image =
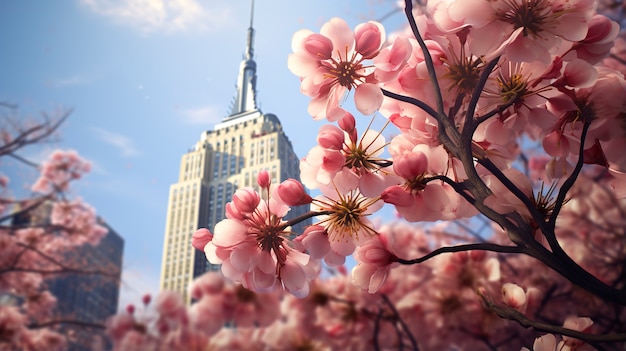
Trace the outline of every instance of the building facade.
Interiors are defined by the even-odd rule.
[[[253,187],[258,189],[256,182],[258,171],[268,170],[273,184],[277,184],[289,178],[299,179],[299,160],[276,115],[262,112],[256,105],[256,63],[253,59],[253,41],[254,31],[251,20],[248,32],[246,52],[240,67],[236,93],[230,112],[213,130],[203,132],[194,147],[181,157],[178,182],[170,186],[165,233],[160,284],[160,289],[180,292],[186,301],[190,301],[187,290],[189,283],[196,277],[209,270],[218,269],[207,261],[203,252],[194,249],[191,245],[192,234],[199,228],[204,227],[212,231],[215,224],[224,218],[225,205],[230,202],[235,191],[241,187]],[[290,210],[289,219],[309,211],[306,205]],[[292,229],[297,233],[301,233],[306,223],[301,223]]]
[[[53,327],[67,337],[67,351],[73,351],[112,350],[112,344],[103,327],[108,319],[117,313],[123,260],[124,240],[118,233],[101,218],[97,218],[97,224],[102,226],[108,230],[97,245],[85,244],[73,247],[69,250],[62,252],[62,262],[73,268],[85,271],[81,272],[63,272],[46,277],[45,284],[49,292],[56,298],[56,302],[50,320],[60,321]],[[50,222],[50,216],[52,209],[52,203],[44,203],[35,209],[13,218],[12,225],[31,225],[52,226]],[[90,271],[95,271],[103,273],[86,273]],[[57,235],[52,230],[51,235]]]
[[[97,269],[110,273],[106,275],[96,274],[66,274],[48,281],[49,290],[57,299],[56,313],[64,319],[71,319],[77,321],[84,322],[86,326],[62,323],[60,327],[68,341],[68,351],[111,350],[112,344],[104,329],[91,327],[86,324],[105,325],[107,319],[117,313],[122,268],[124,241],[122,237],[102,219],[98,219],[98,224],[103,226],[109,231],[96,246],[85,244],[65,254],[69,262],[83,262],[83,266],[87,269]]]

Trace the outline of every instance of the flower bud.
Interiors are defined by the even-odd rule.
[[[236,208],[241,212],[246,213],[250,213],[254,211],[258,205],[260,201],[260,195],[253,189],[249,187],[237,189],[233,197],[233,203]]]
[[[312,199],[310,195],[306,193],[303,185],[299,181],[290,178],[280,184],[277,188],[277,193],[279,197],[283,202],[289,206],[297,206],[311,203]]]
[[[526,294],[523,289],[519,286],[515,284],[511,283],[505,283],[502,287],[502,297],[505,304],[518,310],[522,308],[526,303]]]
[[[354,116],[350,113],[346,111],[344,117],[338,121],[338,124],[341,129],[349,133],[355,129],[356,127],[356,122]]]
[[[260,187],[264,189],[268,189],[269,188],[271,183],[269,174],[267,170],[261,170],[258,174],[257,179],[257,183]]]
[[[428,163],[428,160],[425,155],[421,152],[413,152],[404,154],[394,159],[393,167],[396,174],[406,179],[412,180],[419,176],[423,175],[426,171]]]
[[[355,49],[366,59],[370,59],[377,55],[380,50],[382,44],[384,33],[384,28],[377,22],[370,21],[370,22],[358,25],[355,29]]]
[[[327,149],[340,150],[343,148],[343,144],[345,137],[343,131],[335,126],[330,124],[328,124],[321,127],[318,134],[317,141],[319,145]]]
[[[333,45],[331,40],[325,36],[317,33],[313,33],[305,38],[303,44],[304,49],[310,54],[322,60],[330,59],[332,55]]]
[[[400,186],[395,185],[387,188],[383,191],[381,195],[381,199],[386,203],[402,207],[406,207],[410,206],[414,203],[414,199],[412,195],[406,191]]]
[[[145,306],[146,305],[150,304],[151,300],[151,295],[149,294],[144,294],[142,298],[142,302]]]
[[[193,233],[192,240],[192,246],[198,250],[204,251],[205,246],[211,241],[212,241],[213,236],[211,232],[207,229],[205,228],[201,228],[197,230]]]

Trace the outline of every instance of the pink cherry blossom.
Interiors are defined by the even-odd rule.
[[[527,301],[526,293],[524,291],[519,285],[511,283],[505,283],[502,287],[502,296],[505,304],[523,312],[525,309]]]
[[[303,185],[299,181],[290,178],[279,185],[276,190],[276,194],[281,200],[283,202],[289,206],[297,206],[311,203],[312,199],[310,195],[306,191]]]
[[[389,251],[388,244],[387,234],[381,233],[378,235],[374,236],[364,244],[358,247],[355,253],[355,258],[358,263],[352,271],[352,277],[355,284],[360,287],[367,290],[370,293],[374,293],[382,287],[386,280],[392,264],[396,261],[395,256]]]
[[[357,189],[352,189],[345,193],[329,188],[322,188],[323,195],[315,198],[312,203],[311,209],[324,214],[318,217],[321,221],[317,224],[324,226],[328,234],[328,238],[332,250],[337,253],[344,256],[350,255],[354,251],[355,247],[364,243],[372,236],[377,234],[373,224],[367,217],[381,208],[383,204],[379,198],[370,198],[365,196]]]
[[[215,264],[221,264],[221,269],[225,276],[234,281],[242,283],[244,287],[256,291],[271,291],[280,286],[294,295],[308,294],[308,282],[317,275],[317,267],[309,256],[292,248],[288,239],[291,234],[283,218],[290,208],[281,200],[276,187],[270,195],[270,185],[269,176],[260,171],[258,183],[267,197],[252,194],[250,190],[242,190],[240,201],[228,203],[226,214],[227,218],[216,224],[212,239],[204,248],[208,260]],[[253,209],[251,203],[258,203]]]
[[[385,35],[383,26],[376,22],[369,22],[356,26],[354,34],[343,19],[334,18],[322,26],[319,35],[306,30],[300,31],[294,35],[292,42],[294,53],[289,56],[288,66],[293,73],[301,78],[301,91],[312,98],[309,107],[309,113],[316,119],[327,119],[332,122],[344,116],[340,104],[345,94],[350,90],[355,89],[355,102],[360,112],[369,115],[376,111],[382,103],[383,95],[379,88],[371,82],[373,78],[373,69],[365,62],[379,54]]]
[[[90,163],[81,158],[75,151],[65,151],[57,150],[50,155],[49,159],[42,164],[41,170],[41,174],[39,178],[32,187],[33,191],[44,193],[55,191],[63,191],[68,189],[69,182],[80,178],[84,174],[90,171]]]
[[[194,232],[192,236],[192,246],[198,250],[204,251],[204,249],[208,243],[212,241],[213,235],[208,229],[204,228],[201,228]]]

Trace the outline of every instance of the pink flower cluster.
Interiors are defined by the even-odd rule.
[[[75,151],[69,151],[55,150],[48,160],[42,163],[41,168],[41,174],[39,178],[32,187],[33,192],[46,193],[53,191],[64,191],[68,189],[69,183],[73,180],[80,179],[82,175],[90,171],[91,168],[90,163],[81,158]]]
[[[48,289],[46,278],[65,274],[69,271],[80,271],[85,268],[72,252],[76,247],[86,244],[96,245],[107,232],[106,228],[99,224],[94,209],[79,199],[67,196],[71,182],[80,178],[89,170],[89,164],[72,151],[56,151],[39,167],[41,174],[31,189],[39,194],[23,199],[5,197],[5,188],[8,184],[8,178],[1,176],[0,213],[3,217],[3,224],[0,230],[0,288],[3,300],[0,304],[0,349],[41,350],[63,350],[67,348],[66,336],[59,333],[54,322],[49,322],[62,318],[72,318],[68,316],[57,316],[55,310],[57,300]],[[109,267],[99,267],[104,273]]]
[[[234,281],[241,282],[243,286],[255,291],[272,291],[279,285],[294,295],[301,296],[308,294],[309,288],[308,282],[316,276],[319,270],[318,265],[309,255],[293,248],[289,243],[290,229],[287,223],[283,218],[291,208],[286,203],[295,204],[307,201],[307,196],[302,187],[292,181],[288,181],[272,189],[267,171],[261,171],[258,177],[258,183],[263,196],[251,188],[239,188],[233,196],[233,201],[226,205],[226,219],[216,225],[213,234],[204,229],[195,234],[194,246],[205,251],[207,258],[211,263],[220,264],[224,275]]]

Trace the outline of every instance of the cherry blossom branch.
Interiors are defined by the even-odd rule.
[[[478,158],[476,161],[488,170],[514,195],[525,205],[534,221],[540,226],[545,223],[545,219],[528,196],[521,191],[493,162],[487,158]]]
[[[517,101],[515,97],[511,99],[506,103],[498,106],[496,108],[481,116],[476,117],[475,120],[476,127],[488,119],[492,117],[497,114],[499,114],[503,112],[513,105]]]
[[[310,218],[312,218],[323,215],[327,215],[332,214],[332,211],[310,211],[308,212],[296,217],[289,220],[283,225],[283,229],[294,225],[306,220]]]
[[[510,307],[497,305],[491,301],[483,294],[479,291],[478,295],[482,298],[485,308],[493,312],[501,318],[509,320],[515,321],[525,328],[531,328],[535,330],[567,336],[582,340],[588,343],[613,343],[626,341],[626,333],[598,335],[596,334],[591,334],[570,329],[541,322],[530,319],[520,312]]]
[[[381,293],[381,296],[384,301],[392,311],[396,320],[400,325],[411,342],[412,348],[415,351],[419,351],[419,348],[417,342],[412,334],[410,330],[404,321],[400,316],[392,301],[391,301],[387,295]],[[399,344],[402,345],[401,340],[399,340]]]
[[[591,121],[587,118],[584,123],[582,128],[580,140],[579,155],[576,165],[569,177],[565,180],[558,193],[554,208],[549,219],[548,223],[551,229],[554,229],[556,225],[556,220],[564,203],[567,193],[571,188],[580,174],[584,161],[584,147],[587,134],[591,124]]]
[[[490,61],[484,68],[479,80],[474,88],[467,110],[465,118],[465,121],[461,135],[462,140],[468,141],[471,143],[473,133],[479,124],[474,119],[475,110],[482,92],[489,77],[495,67],[499,63],[500,56],[498,56]]]
[[[427,46],[418,29],[415,19],[412,12],[413,6],[412,0],[405,0],[405,13],[412,31],[424,55],[424,60],[428,70],[429,78],[433,86],[436,98],[437,110],[437,115],[441,116],[445,116],[443,98],[432,58]]]
[[[380,346],[379,339],[378,335],[380,331],[380,323],[383,313],[383,309],[380,309],[374,321],[373,340],[374,351],[380,351]]]
[[[107,329],[105,325],[101,323],[96,323],[84,321],[80,321],[68,319],[61,319],[57,320],[53,320],[40,323],[33,323],[26,326],[30,329],[40,329],[58,325],[62,324],[66,324],[97,329],[103,329],[101,330]]]
[[[502,253],[522,253],[527,254],[529,253],[526,248],[519,246],[507,246],[491,243],[473,243],[469,244],[464,244],[453,246],[440,247],[425,255],[419,258],[408,260],[396,258],[396,262],[407,265],[414,264],[418,264],[428,260],[440,254],[447,253],[459,252],[476,250],[497,252]]]
[[[383,95],[401,101],[417,106],[423,110],[431,116],[436,119],[438,118],[438,114],[434,109],[424,102],[418,99],[398,94],[381,88]]]
[[[65,265],[58,260],[42,252],[33,246],[17,242],[16,245],[25,248],[26,250],[30,250],[34,252],[43,258],[56,265],[64,270],[73,271],[78,270],[75,268],[69,267]],[[115,277],[119,276],[119,272],[108,273],[104,271],[101,271],[97,273],[107,276]]]
[[[72,111],[70,110],[64,112],[60,118],[55,122],[51,122],[47,115],[44,113],[45,122],[32,127],[20,132],[18,136],[10,141],[10,142],[0,146],[0,156],[9,155],[26,145],[38,143],[48,137],[57,130],[64,121],[68,118]]]
[[[115,277],[119,274],[110,273],[100,270],[86,270],[66,267],[58,270],[44,270],[32,268],[12,267],[8,267],[10,268],[0,269],[0,275],[7,273],[19,272],[30,273],[36,273],[45,275],[66,274],[96,275],[100,275],[112,277]]]

